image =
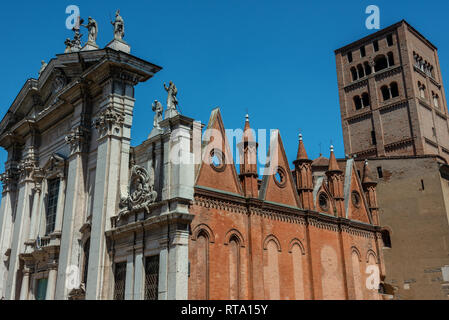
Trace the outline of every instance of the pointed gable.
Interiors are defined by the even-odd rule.
[[[362,184],[359,177],[358,178],[357,170],[354,159],[350,159],[346,161],[345,180],[344,188],[345,210],[345,217],[352,220],[355,220],[366,223],[372,223],[371,215],[369,209],[363,190]]]
[[[200,186],[219,190],[236,194],[242,195],[241,187],[235,167],[233,157],[227,139],[220,111],[218,107],[212,111],[205,136],[205,140],[202,147],[202,162],[196,178],[196,186]]]
[[[315,205],[316,211],[327,214],[331,215],[335,215],[336,207],[325,180],[324,176],[322,176],[317,178],[313,193],[313,200]]]
[[[277,130],[272,133],[270,140],[270,146],[268,154],[269,167],[265,168],[262,184],[259,194],[259,198],[262,200],[283,204],[296,207],[299,207],[299,199],[294,182],[291,170],[285,152],[280,134],[278,130]]]

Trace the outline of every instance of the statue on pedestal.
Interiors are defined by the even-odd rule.
[[[178,92],[176,87],[174,83],[170,80],[168,88],[164,82],[164,88],[167,92],[168,94],[167,101],[167,105],[166,118],[171,117],[177,114],[178,114],[177,108],[178,102],[176,96]]]
[[[111,23],[114,27],[114,39],[121,40],[123,39],[125,34],[124,29],[124,21],[122,17],[120,15],[120,10],[117,10],[115,16],[115,21],[111,21]]]
[[[163,120],[163,115],[162,117],[163,112],[163,108],[161,103],[158,101],[156,99],[152,105],[152,109],[155,113],[153,124],[153,127],[159,129],[160,129],[160,127],[159,123]]]
[[[98,25],[96,21],[91,17],[89,17],[88,20],[88,24],[86,25],[81,24],[88,29],[88,43],[95,45],[96,45],[96,41],[98,33]]]

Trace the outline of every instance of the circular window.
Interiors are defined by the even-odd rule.
[[[355,207],[359,208],[360,206],[361,200],[360,195],[357,191],[353,191],[351,195],[352,202]]]
[[[210,157],[209,162],[212,168],[216,170],[217,171],[223,171],[225,168],[225,164],[224,166],[225,160],[224,155],[221,151],[217,149],[213,149],[210,154]]]
[[[273,177],[276,184],[280,187],[285,187],[287,179],[285,170],[281,167],[278,167]]]
[[[319,204],[320,208],[324,211],[328,211],[329,209],[329,201],[327,195],[325,193],[321,193],[319,196]]]

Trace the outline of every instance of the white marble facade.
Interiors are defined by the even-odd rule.
[[[0,124],[0,144],[9,154],[2,177],[3,187],[0,216],[0,297],[10,300],[59,299],[187,299],[188,265],[188,226],[193,217],[187,208],[193,199],[194,165],[169,161],[173,150],[188,160],[192,157],[191,133],[199,125],[191,119],[176,113],[159,121],[157,131],[149,127],[150,138],[137,147],[130,147],[130,142],[134,103],[134,89],[137,84],[148,80],[162,68],[109,46],[100,50],[85,50],[55,56],[41,72],[39,78],[27,81]],[[157,269],[157,275],[154,270],[145,272],[150,260]],[[150,272],[154,277],[146,279]]]

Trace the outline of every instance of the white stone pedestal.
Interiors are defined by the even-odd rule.
[[[115,50],[120,51],[127,53],[130,53],[131,49],[131,48],[125,41],[117,39],[115,39],[111,41],[106,47],[108,47]]]

